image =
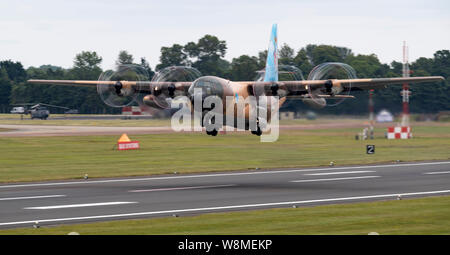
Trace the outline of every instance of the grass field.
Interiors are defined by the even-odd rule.
[[[83,235],[100,234],[128,235],[137,234],[164,234],[193,235],[216,234],[220,235],[227,234],[272,234],[276,235],[283,234],[293,235],[304,234],[346,234],[366,235],[370,232],[376,232],[382,235],[409,234],[422,234],[426,235],[441,234],[450,234],[450,196],[398,200],[320,206],[310,207],[257,210],[253,211],[222,213],[213,213],[194,216],[186,216],[166,218],[158,218],[139,220],[126,220],[87,224],[65,225],[50,227],[42,227],[38,229],[24,228],[5,230],[0,230],[0,235],[7,234],[21,234],[36,235],[55,234],[60,235],[75,231]]]
[[[142,175],[201,172],[235,170],[320,166],[328,165],[331,160],[337,165],[366,164],[397,161],[450,160],[450,124],[429,122],[412,125],[414,138],[409,140],[388,140],[384,138],[385,128],[375,128],[376,140],[358,141],[353,138],[360,128],[336,128],[309,130],[282,130],[278,141],[273,143],[261,143],[259,137],[240,132],[211,137],[203,133],[184,133],[141,135],[132,135],[131,139],[140,141],[142,149],[133,151],[116,151],[114,146],[119,136],[18,137],[0,137],[0,182],[10,182],[81,178],[87,173],[90,178],[99,177],[136,176]],[[450,234],[450,196],[363,203],[357,203],[298,208],[273,209],[226,213],[214,213],[188,217],[117,221],[77,225],[65,225],[54,227],[0,230],[0,234],[65,234],[74,231],[84,234],[365,234],[376,231],[382,234]],[[365,144],[375,144],[376,151],[375,155],[366,155]],[[310,124],[304,120],[284,122],[289,124]]]
[[[331,160],[337,165],[366,164],[382,162],[432,160],[446,160],[450,158],[450,125],[434,125],[413,127],[414,138],[409,140],[384,140],[385,129],[376,129],[376,140],[358,141],[353,138],[360,129],[283,130],[277,142],[271,143],[261,143],[259,137],[240,132],[212,137],[202,133],[185,133],[142,135],[133,135],[130,139],[140,141],[141,149],[132,151],[118,151],[113,149],[119,136],[41,137],[0,137],[0,182],[34,181],[43,180],[82,178],[86,173],[91,177],[137,176],[141,175],[162,174],[177,172],[182,173],[213,171],[300,167],[328,165]],[[377,147],[375,155],[366,155],[365,144],[373,144]]]

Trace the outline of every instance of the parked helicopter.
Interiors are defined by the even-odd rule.
[[[31,119],[39,119],[46,120],[50,115],[49,107],[53,108],[57,108],[66,110],[65,113],[71,113],[78,112],[77,110],[71,109],[67,107],[53,105],[42,103],[24,103],[22,104],[15,104],[21,106],[25,109],[24,110],[21,114],[30,114]]]

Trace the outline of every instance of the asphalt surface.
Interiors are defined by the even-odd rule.
[[[0,128],[8,129],[9,130],[0,132],[0,137],[16,137],[39,136],[75,136],[98,135],[119,135],[124,133],[131,134],[148,134],[171,133],[177,132],[168,126],[150,127],[133,127],[95,126],[47,125],[30,125],[26,124],[22,125],[6,124],[0,124]],[[360,128],[365,127],[365,123],[355,123],[352,122],[348,123],[329,123],[307,124],[285,125],[279,125],[280,130],[311,130],[335,128]],[[379,127],[389,125],[391,124],[384,123],[376,125]],[[250,131],[239,131],[242,132],[246,132],[250,135]],[[186,133],[190,131],[182,131]]]
[[[125,133],[132,134],[147,134],[170,133],[175,132],[169,127],[120,127],[88,126],[68,126],[46,125],[20,125],[0,124],[0,128],[10,129],[12,130],[0,132],[0,137],[14,137],[37,136],[73,136],[96,135],[117,135]]]
[[[92,179],[73,181],[4,184],[0,185],[0,228],[31,227],[38,221],[40,225],[102,221],[121,219],[178,216],[215,212],[301,206],[381,200],[392,200],[400,198],[420,197],[450,194],[450,161],[436,162],[394,163],[387,165],[321,167],[321,168],[257,170],[252,171],[181,175],[170,175],[135,178],[105,179]]]

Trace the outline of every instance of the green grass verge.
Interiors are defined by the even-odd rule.
[[[139,135],[133,135],[130,139],[140,141],[141,150],[119,151],[113,149],[119,136],[41,137],[0,137],[0,182],[10,182],[81,178],[87,173],[91,177],[104,177],[133,176],[172,173],[175,171],[181,173],[234,170],[320,166],[327,165],[333,160],[337,165],[364,164],[395,161],[446,160],[450,158],[450,126],[414,127],[414,138],[409,140],[388,140],[383,138],[385,129],[376,129],[376,140],[360,141],[354,140],[354,135],[360,129],[329,129],[296,131],[282,131],[278,141],[273,143],[261,143],[259,137],[243,133],[230,133],[213,137],[200,133],[186,133]],[[376,151],[375,155],[366,155],[365,144],[375,144]]]
[[[328,205],[312,207],[273,209],[225,213],[213,213],[194,216],[132,220],[125,220],[86,224],[65,225],[50,227],[42,227],[38,229],[27,228],[0,230],[0,235],[9,234],[48,235],[46,234],[59,235],[75,231],[83,235],[102,234],[130,235],[135,234],[175,234],[179,235],[228,234],[286,234],[290,235],[309,234],[349,234],[366,235],[370,232],[377,232],[382,235],[401,234],[422,234],[426,235],[443,234],[450,235],[450,196],[374,202]]]

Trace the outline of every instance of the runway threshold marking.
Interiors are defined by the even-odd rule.
[[[139,203],[137,202],[103,202],[99,203],[93,203],[77,204],[61,205],[49,206],[29,207],[25,207],[24,209],[42,210],[55,209],[73,208],[84,207],[102,206],[115,205],[119,205],[128,204]]]
[[[192,178],[215,177],[232,176],[249,175],[272,174],[278,174],[300,172],[323,171],[329,171],[349,169],[386,168],[384,167],[407,167],[412,166],[431,165],[435,165],[450,164],[450,161],[446,161],[444,162],[437,162],[415,163],[400,164],[378,165],[360,166],[338,167],[316,168],[303,169],[281,170],[264,171],[254,172],[240,172],[230,173],[212,174],[190,175],[171,176],[159,177],[132,178],[122,179],[98,180],[94,181],[94,180],[67,182],[45,183],[24,184],[6,185],[0,186],[0,188],[13,188],[46,186],[69,185],[103,183],[124,182],[143,181],[160,180]]]
[[[321,179],[303,180],[299,180],[289,181],[292,182],[298,183],[311,182],[330,181],[348,180],[358,179],[362,179],[377,178],[382,177],[380,176],[359,176],[357,177],[349,177],[335,178]]]
[[[0,198],[0,201],[18,200],[33,199],[50,198],[60,197],[64,197],[67,195],[46,195],[42,196],[35,196],[19,197],[4,198]]]
[[[63,222],[81,220],[89,220],[100,219],[129,217],[146,216],[164,214],[182,213],[223,210],[232,209],[251,208],[275,206],[285,205],[318,203],[323,202],[346,201],[369,199],[377,198],[398,197],[399,195],[403,197],[411,196],[424,195],[439,194],[450,193],[450,190],[439,190],[437,191],[411,192],[409,193],[397,193],[373,195],[350,197],[333,198],[299,201],[279,202],[255,204],[237,205],[213,207],[182,209],[167,210],[163,211],[141,212],[136,213],[116,214],[107,215],[85,216],[81,217],[61,218],[54,219],[32,220],[0,223],[0,226],[31,224],[35,224],[36,220],[40,223],[59,222]]]
[[[346,174],[363,173],[368,173],[375,172],[377,171],[373,171],[367,170],[369,171],[354,171],[338,172],[324,173],[320,173],[304,174],[305,175],[312,176],[329,175],[333,175]]]
[[[450,174],[450,171],[443,171],[439,172],[428,172],[423,174],[425,174],[429,175],[440,174]]]
[[[164,188],[151,189],[137,190],[130,190],[129,192],[139,193],[140,192],[147,192],[164,191],[168,191],[183,190],[198,189],[213,188],[226,187],[237,186],[234,184],[229,184],[227,185],[217,185],[211,186],[213,185],[207,186],[200,186],[182,187]]]

